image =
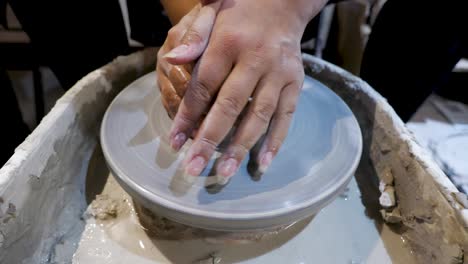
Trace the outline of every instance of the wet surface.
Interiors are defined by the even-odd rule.
[[[283,231],[255,242],[244,243],[214,236],[195,236],[189,232],[174,232],[172,238],[159,239],[151,232],[142,226],[139,219],[131,198],[121,188],[107,170],[103,162],[93,162],[93,160],[103,161],[99,148],[92,159],[88,175],[88,186],[95,186],[87,189],[87,193],[101,189],[100,195],[105,195],[118,204],[116,217],[101,221],[91,216],[87,219],[87,224],[73,262],[78,263],[155,263],[406,263],[413,263],[413,258],[404,238],[385,224],[377,222],[366,215],[366,208],[361,200],[361,193],[354,178],[347,190],[331,204],[324,209],[311,221],[300,222]],[[94,183],[102,183],[105,178],[105,185],[98,188]]]

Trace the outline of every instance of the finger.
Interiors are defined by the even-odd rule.
[[[259,165],[259,171],[263,174],[267,170],[276,154],[277,154],[287,135],[292,118],[296,108],[297,100],[303,83],[293,82],[285,87],[281,92],[278,107],[271,121],[269,129],[266,135],[265,140],[258,156],[257,161]]]
[[[177,113],[174,119],[170,134],[170,140],[173,141],[175,137],[188,139],[187,135],[192,135],[193,130],[198,124],[202,116],[211,104],[214,97],[218,91],[232,67],[232,60],[214,49],[207,49],[193,71],[192,76]],[[174,142],[173,147],[177,152],[185,142],[180,145]]]
[[[198,132],[194,142],[188,152],[184,164],[186,164],[186,172],[190,175],[196,176],[199,175],[219,144],[220,144],[228,133],[232,128],[239,115],[247,103],[260,77],[258,73],[242,66],[236,66],[231,73],[221,89],[217,97],[215,102],[203,122]],[[237,168],[239,165],[229,158],[227,166]]]
[[[233,164],[240,164],[245,157],[262,135],[266,133],[268,126],[277,106],[282,86],[281,81],[272,74],[270,75],[262,79],[256,89],[253,98],[248,107],[246,113],[241,122],[232,141],[226,151],[221,158],[221,162],[217,168],[218,181],[220,184],[224,184],[236,173],[237,167],[231,165]]]
[[[174,66],[168,63],[163,57],[168,51],[174,48],[174,44],[179,43],[186,32],[186,30],[193,22],[198,15],[201,7],[202,6],[198,5],[189,12],[189,13],[182,18],[178,24],[169,30],[168,35],[164,43],[158,52],[157,67],[158,85],[162,95],[161,100],[171,119],[174,118],[181,100],[181,99],[177,97],[182,97],[185,92],[190,75],[187,70],[191,67],[190,65],[178,66]]]
[[[171,118],[172,119],[175,115],[180,104],[181,99],[177,94],[171,82],[159,68],[157,70],[158,82],[161,93],[161,96],[162,102],[168,113]]]
[[[169,81],[173,84],[173,86],[179,97],[183,98],[187,88],[189,82],[191,77],[189,73],[186,71],[185,67],[176,65],[171,65],[168,76]]]
[[[182,38],[181,44],[163,56],[168,62],[175,65],[186,64],[196,60],[203,52],[206,48],[216,17],[218,11],[221,4],[221,2],[216,2],[202,7],[198,15]]]
[[[169,65],[170,65],[163,57],[167,52],[167,50],[171,48],[170,45],[171,42],[168,37],[165,41],[161,47],[158,51],[157,54],[156,69],[158,69],[160,68],[165,75],[167,75],[169,70]]]
[[[164,55],[165,55],[177,45],[179,45],[188,28],[192,25],[194,20],[196,19],[202,6],[198,5],[193,8],[190,12],[181,19],[178,24],[172,27],[168,32],[167,37],[165,41],[159,50],[157,56],[157,67],[163,67],[164,72],[167,76],[169,74],[170,64],[164,59]]]
[[[173,39],[177,37],[173,36],[177,34],[178,34],[174,28],[172,28],[168,34],[168,36],[165,41],[161,47],[158,51],[157,55],[156,68],[157,70],[161,70],[164,75],[168,75],[172,65],[168,63],[164,56],[169,50],[173,48],[173,43],[177,41]],[[177,32],[179,31],[178,29]]]

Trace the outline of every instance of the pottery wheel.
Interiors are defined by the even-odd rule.
[[[181,223],[202,228],[227,231],[239,231],[267,229],[286,225],[317,213],[343,191],[352,177],[361,157],[362,145],[361,131],[353,114],[344,102],[326,86],[310,77],[306,77],[296,111],[286,140],[267,172],[258,179],[251,178],[247,170],[247,158],[242,164],[237,174],[222,188],[216,185],[216,178],[211,170],[217,155],[213,157],[207,168],[196,181],[190,183],[185,180],[181,163],[191,142],[187,142],[179,153],[173,153],[167,142],[167,135],[171,125],[171,121],[160,101],[160,95],[156,80],[156,74],[152,72],[136,80],[121,92],[110,105],[104,117],[101,129],[101,142],[104,154],[109,167],[122,187],[139,202],[156,213]]]

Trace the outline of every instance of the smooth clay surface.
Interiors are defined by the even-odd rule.
[[[362,147],[362,138],[359,126],[351,111],[339,97],[324,85],[310,77],[306,77],[288,135],[267,171],[258,177],[248,162],[250,155],[240,164],[237,172],[225,186],[217,184],[215,165],[219,160],[214,156],[199,178],[185,175],[182,161],[192,142],[188,141],[179,152],[175,153],[167,143],[171,122],[166,111],[163,107],[154,71],[138,79],[122,91],[110,105],[102,122],[101,139],[102,149],[111,170],[125,189],[136,199],[152,210],[183,223],[208,229],[234,231],[264,229],[288,224],[294,221],[314,214],[331,201],[343,190],[351,178],[360,160]]]

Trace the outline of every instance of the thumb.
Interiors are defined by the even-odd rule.
[[[176,47],[163,56],[170,64],[177,65],[187,64],[194,61],[199,58],[206,48],[212,31],[218,10],[220,6],[220,2],[215,2],[213,3],[202,7],[197,17],[189,28],[188,28],[181,41],[181,45]]]

